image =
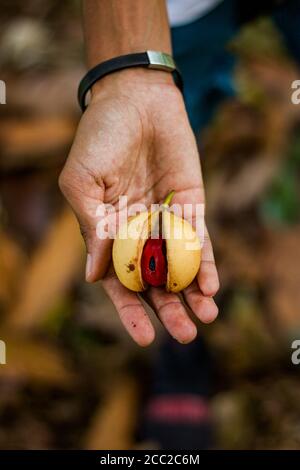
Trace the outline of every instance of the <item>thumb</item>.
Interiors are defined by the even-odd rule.
[[[91,220],[83,220],[79,213],[75,211],[79,224],[81,233],[85,242],[87,251],[86,268],[86,282],[94,282],[103,278],[108,268],[111,257],[111,248],[112,242],[109,238],[103,239],[99,239],[97,235],[97,229],[95,221]]]
[[[85,242],[87,252],[86,271],[86,278],[87,282],[94,282],[102,278],[105,274],[108,268],[111,256],[111,247],[112,241],[108,238],[99,238],[97,234],[97,223],[99,219],[97,215],[98,206],[103,203],[104,195],[104,189],[90,174],[86,175],[79,174],[69,170],[66,165],[59,178],[59,187],[74,211],[79,223],[81,233]]]

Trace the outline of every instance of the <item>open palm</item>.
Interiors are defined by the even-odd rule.
[[[100,93],[95,97],[81,120],[75,140],[68,159],[60,178],[60,186],[71,204],[78,218],[88,251],[87,272],[87,280],[93,282],[102,278],[103,286],[113,302],[125,327],[136,342],[142,346],[150,344],[154,338],[154,329],[139,296],[125,288],[118,280],[111,265],[111,240],[100,240],[96,233],[96,212],[100,203],[110,203],[118,210],[119,196],[127,196],[129,205],[136,203],[144,203],[147,207],[154,203],[160,203],[170,190],[175,190],[174,203],[181,204],[191,204],[204,203],[204,193],[199,158],[194,137],[187,118],[182,97],[174,86],[160,85],[129,87],[125,93],[106,92]],[[187,313],[188,308],[204,323],[212,322],[219,313],[212,297],[217,292],[219,285],[211,243],[206,232],[203,246],[201,267],[196,280],[184,290],[181,297],[172,293],[168,293],[162,288],[149,288],[143,295],[144,300],[150,305],[172,336],[182,343],[187,343],[194,339],[197,333],[196,327]]]

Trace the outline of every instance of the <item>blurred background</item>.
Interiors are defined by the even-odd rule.
[[[76,220],[59,191],[57,179],[68,153],[80,115],[76,99],[77,84],[85,71],[79,0],[38,0],[2,0],[0,16],[0,79],[7,83],[7,105],[0,105],[0,167],[1,171],[0,226],[0,338],[7,344],[7,365],[0,365],[0,449],[51,449],[55,448],[116,449],[148,448],[151,444],[137,440],[137,431],[150,371],[163,335],[159,323],[153,319],[159,332],[156,344],[144,350],[134,345],[123,329],[111,304],[98,284],[88,286],[84,281],[85,253]],[[276,30],[268,19],[260,19],[244,29],[229,47],[239,58],[235,76],[238,95],[220,108],[212,123],[201,138],[204,176],[206,182],[208,223],[214,243],[221,281],[221,289],[217,299],[221,314],[213,325],[198,325],[200,333],[208,344],[214,365],[214,383],[210,401],[216,432],[216,447],[228,449],[273,449],[300,448],[300,367],[291,363],[291,341],[300,338],[300,223],[299,219],[300,107],[291,104],[291,82],[300,77]]]

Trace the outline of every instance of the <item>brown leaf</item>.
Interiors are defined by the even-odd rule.
[[[128,378],[120,378],[113,384],[106,398],[105,403],[101,404],[99,408],[96,412],[92,420],[90,427],[87,432],[84,442],[84,448],[91,450],[103,449],[108,450],[125,450],[133,447],[133,433],[136,421],[137,405],[137,385],[135,380]]]
[[[0,335],[2,340],[6,343],[6,364],[0,367],[0,379],[9,380],[15,379],[32,383],[37,382],[47,384],[53,386],[66,386],[71,384],[73,380],[73,374],[67,366],[59,350],[49,343],[26,335],[13,332],[12,329],[1,327]]]
[[[7,308],[14,298],[18,290],[19,280],[25,267],[26,259],[25,255],[21,249],[14,240],[10,238],[3,230],[0,234],[0,276],[1,280],[0,285],[0,301],[3,305],[4,308]]]
[[[82,238],[80,234],[77,222],[71,210],[67,207],[57,219],[53,221],[52,227],[41,244],[34,253],[23,280],[20,295],[16,304],[10,313],[7,320],[11,324],[20,327],[33,328],[39,326],[44,320],[48,312],[56,303],[78,275],[82,268],[84,253],[84,248]]]
[[[49,165],[49,161],[44,157],[47,156],[51,157],[50,163],[57,162],[57,158],[61,158],[65,151],[71,144],[75,130],[75,120],[68,118],[55,116],[51,117],[47,116],[43,117],[32,117],[24,119],[11,119],[1,122],[0,133],[1,159],[1,167],[6,169],[21,165],[19,164],[29,165],[38,160],[44,165]]]

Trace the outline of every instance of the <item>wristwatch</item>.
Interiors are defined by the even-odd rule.
[[[145,52],[129,54],[121,56],[102,62],[87,72],[87,73],[80,82],[78,90],[78,101],[83,112],[86,108],[86,96],[91,87],[99,80],[105,76],[116,71],[133,67],[143,67],[151,69],[161,70],[172,73],[175,83],[183,93],[183,83],[181,75],[172,56],[166,53],[157,51],[147,51]]]

